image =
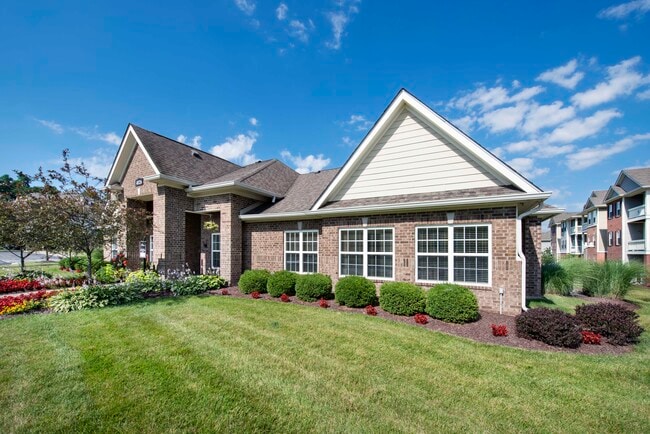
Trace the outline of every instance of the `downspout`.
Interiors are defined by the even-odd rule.
[[[543,204],[541,204],[528,211],[521,214],[518,211],[518,206],[516,209],[517,218],[516,219],[516,252],[517,260],[522,263],[521,298],[521,306],[523,311],[527,311],[526,302],[526,259],[523,250],[522,223],[524,218],[525,218],[542,208]]]

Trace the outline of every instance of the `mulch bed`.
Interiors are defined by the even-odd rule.
[[[604,342],[602,345],[582,345],[577,349],[571,349],[551,346],[541,342],[517,337],[515,333],[515,317],[489,312],[481,311],[479,320],[475,322],[466,324],[452,324],[437,320],[427,316],[429,322],[425,325],[416,324],[413,317],[400,316],[389,313],[376,306],[377,317],[404,323],[417,327],[422,327],[451,335],[463,337],[479,342],[519,348],[530,350],[596,355],[613,355],[624,354],[632,351],[633,346],[615,346]],[[364,308],[351,308],[339,305],[333,300],[328,300],[330,310],[359,314],[365,314]],[[491,324],[506,325],[508,330],[508,336],[502,337],[493,337]],[[228,297],[247,298],[252,299],[251,295],[244,294],[236,287],[228,287]],[[318,302],[304,302],[291,295],[290,302],[294,304],[309,306],[320,309]],[[260,296],[259,301],[271,301],[282,303],[279,298],[275,298],[265,293]],[[217,296],[221,296],[221,289],[207,292]],[[614,300],[589,298],[592,301],[606,301],[610,302]],[[633,309],[638,308],[630,303],[619,301]]]

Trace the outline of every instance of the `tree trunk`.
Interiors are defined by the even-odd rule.
[[[88,265],[87,268],[87,274],[88,282],[91,282],[92,276],[92,250],[88,251],[86,251]]]
[[[25,260],[24,249],[22,248],[20,248],[20,269],[21,273],[24,273],[25,269]]]
[[[46,262],[49,262],[50,258],[49,260],[49,251],[47,250],[45,250]]]

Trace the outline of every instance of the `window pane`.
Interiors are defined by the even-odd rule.
[[[440,256],[420,256],[418,259],[418,274],[417,279],[421,280],[444,281],[448,281],[448,258]]]
[[[368,277],[373,278],[392,278],[393,273],[392,266],[393,255],[368,255]]]
[[[213,251],[212,254],[212,264],[211,262],[212,268],[219,268],[220,266],[220,252],[216,251]]]
[[[317,252],[317,243],[318,233],[315,231],[304,231],[303,234],[303,251],[308,252]]]
[[[356,254],[341,254],[341,275],[363,275],[363,256]]]
[[[459,282],[478,283],[488,283],[488,257],[454,257],[454,280]]]
[[[297,232],[286,232],[285,235],[285,250],[291,252],[298,252],[300,248],[300,244],[299,239],[300,234]]]
[[[341,252],[363,252],[363,230],[342,230],[341,233]]]
[[[286,264],[285,269],[289,271],[299,272],[299,266],[300,264],[299,259],[300,255],[297,253],[286,253]]]

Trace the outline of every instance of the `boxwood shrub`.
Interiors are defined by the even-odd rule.
[[[617,303],[601,303],[581,305],[576,307],[576,318],[586,329],[606,337],[609,343],[616,345],[625,345],[638,342],[643,329],[637,322],[638,317],[637,313]]]
[[[576,318],[569,314],[556,309],[540,308],[534,308],[522,313],[516,317],[516,332],[517,336],[528,339],[538,340],[550,345],[563,347],[574,348],[579,347],[582,341],[581,328]]]
[[[258,269],[256,270],[246,270],[240,277],[238,285],[242,293],[249,294],[256,291],[264,294],[267,290],[267,283],[270,276],[270,272],[263,269]]]
[[[439,284],[431,288],[427,295],[427,301],[426,312],[432,317],[446,322],[457,323],[465,323],[475,321],[479,319],[479,310],[477,298],[468,288],[459,285],[451,284]]]
[[[315,301],[321,298],[327,298],[331,297],[332,286],[332,282],[329,276],[318,273],[311,274],[299,275],[297,276],[295,289],[296,295],[300,300],[307,301]]]
[[[425,294],[423,289],[413,284],[402,282],[387,282],[381,285],[379,301],[381,308],[387,312],[399,315],[411,316],[417,313],[421,313],[425,311],[426,301]]]
[[[267,292],[273,297],[280,297],[283,293],[288,296],[295,295],[295,289],[297,274],[290,271],[283,270],[272,273],[267,282]]]
[[[376,304],[377,300],[375,284],[366,278],[359,276],[347,276],[340,279],[337,283],[335,289],[335,299],[339,304],[351,307],[364,307],[370,305]]]

